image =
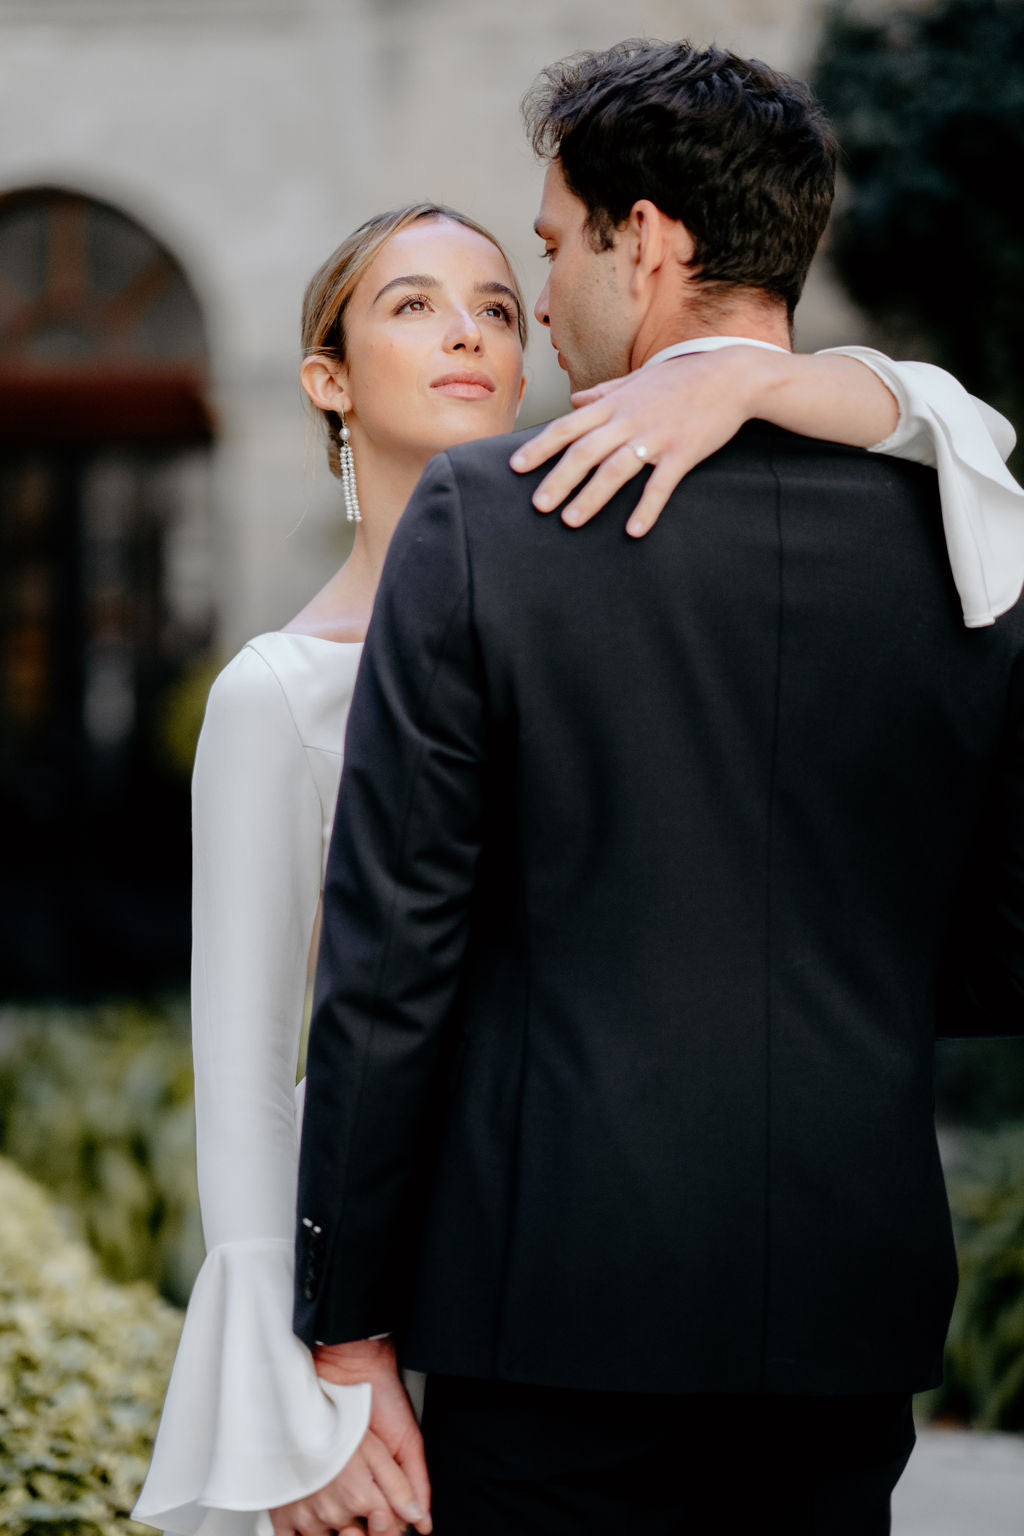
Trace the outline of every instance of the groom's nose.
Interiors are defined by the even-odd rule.
[[[534,314],[537,321],[545,327],[550,327],[549,308],[549,297],[550,277],[545,283],[534,307]]]

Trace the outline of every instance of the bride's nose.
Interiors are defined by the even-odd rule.
[[[482,333],[476,317],[469,310],[459,309],[454,311],[450,320],[445,339],[445,349],[453,352],[458,350],[481,351]]]

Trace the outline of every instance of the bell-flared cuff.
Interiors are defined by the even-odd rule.
[[[224,1244],[210,1251],[193,1289],[168,1390],[148,1476],[132,1515],[136,1520],[185,1536],[261,1536],[270,1529],[265,1511],[317,1491],[342,1469],[362,1441],[370,1418],[370,1385],[339,1386],[317,1377],[309,1350],[291,1333],[294,1257],[290,1241],[270,1238]]]
[[[955,378],[933,365],[892,360],[870,348],[847,346],[828,350],[856,358],[874,371],[894,394],[900,407],[900,422],[891,436],[870,450],[934,466],[938,474],[944,528],[951,568],[961,601],[966,626],[987,627],[1017,602],[1024,584],[1024,492],[1002,462],[1014,446],[1014,429],[997,411],[970,396]]]

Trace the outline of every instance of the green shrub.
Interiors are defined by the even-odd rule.
[[[940,1041],[936,1057],[936,1106],[940,1125],[966,1129],[992,1131],[1011,1121],[1024,1121],[1024,1037],[951,1039]]]
[[[172,1301],[184,1303],[203,1255],[195,1183],[191,1053],[186,1009],[181,1004],[160,1009],[120,1005],[78,1010],[0,1009],[0,1148],[79,1216],[86,1236],[113,1280],[149,1279]]]
[[[160,1008],[116,1006],[84,1010],[0,1009],[0,1147],[74,1212],[108,1275],[117,1280],[148,1279],[173,1301],[184,1304],[202,1255],[195,1188],[191,1058],[186,1007],[181,1003]],[[945,1386],[924,1399],[923,1411],[970,1422],[980,1427],[1024,1430],[1024,1126],[953,1132],[949,1183],[960,1258],[961,1284],[947,1351]],[[939,1102],[958,1123],[986,1127],[1021,1104],[1024,1042],[954,1042],[943,1047]]]
[[[1019,164],[1024,145],[1024,9],[1017,0],[924,0],[898,7],[865,6],[858,0],[832,0],[826,11],[814,83],[838,130],[846,186],[830,234],[830,258],[849,293],[883,328],[888,341],[950,369],[973,391],[1000,407],[1019,426],[1024,407],[1020,358],[1024,334],[1024,287],[1019,280],[1024,253],[1024,223],[1016,180],[1004,168]],[[1020,476],[1024,452],[1018,447],[1015,472]]]
[[[947,1345],[944,1386],[929,1398],[925,1408],[934,1416],[958,1418],[984,1430],[1024,1431],[1024,1126],[1012,1125],[992,1134],[975,1134],[962,1138],[950,1169],[949,1183],[960,1270],[960,1285]]]
[[[70,1237],[67,1225],[42,1190],[5,1159],[0,1159],[0,1529],[12,1536],[90,1536],[148,1531],[128,1518],[143,1479],[180,1328],[180,1315],[143,1283],[122,1287],[103,1277],[88,1247]]]

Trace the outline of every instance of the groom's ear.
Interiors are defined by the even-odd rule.
[[[672,267],[688,266],[692,263],[695,251],[695,242],[687,227],[679,220],[671,218],[649,200],[643,199],[633,205],[622,237],[629,242],[629,253],[633,261],[634,286],[640,287],[648,279],[659,273],[667,264]]]

